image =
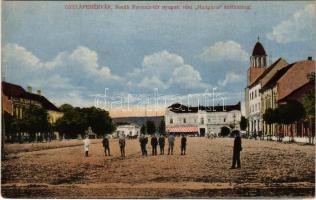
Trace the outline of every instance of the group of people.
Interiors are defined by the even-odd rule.
[[[165,136],[161,134],[158,139],[156,135],[153,135],[151,138],[152,154],[153,156],[157,155],[157,147],[159,144],[160,154],[160,155],[164,155],[165,143]],[[142,134],[140,137],[139,142],[141,147],[141,151],[143,156],[147,156],[147,151],[146,147],[148,142],[148,137]],[[168,155],[173,155],[173,152],[175,140],[175,136],[172,134],[171,133],[168,137]],[[181,141],[181,155],[185,155],[186,146],[187,144],[187,140],[185,136],[183,135],[182,134]]]
[[[151,136],[151,141],[150,141],[152,149],[152,155],[155,156],[157,155],[157,147],[159,144],[160,154],[160,155],[164,155],[165,143],[165,136],[161,134],[158,139],[156,135]],[[141,150],[143,156],[147,156],[148,155],[147,150],[147,145],[149,140],[147,136],[142,134],[139,139]],[[126,143],[124,134],[121,134],[118,139],[118,143],[120,148],[121,157],[125,157],[125,149]],[[168,155],[173,155],[174,149],[175,137],[172,133],[167,137],[168,139]],[[103,139],[102,142],[104,149],[105,156],[111,156],[109,138],[107,134]],[[183,135],[182,134],[181,141],[181,155],[185,155],[186,153],[187,138]],[[88,137],[86,137],[84,141],[84,146],[85,156],[88,157],[89,147],[91,143]]]
[[[241,168],[240,159],[240,151],[242,151],[241,143],[241,139],[239,131],[236,131],[235,135],[233,151],[233,160],[231,169],[232,169],[236,168],[236,164],[237,164],[237,168]],[[156,156],[157,154],[157,147],[159,143],[160,152],[160,155],[164,155],[165,143],[165,138],[167,138],[163,135],[160,135],[158,139],[156,135],[151,136],[152,156]],[[143,156],[147,156],[147,149],[146,149],[148,141],[148,137],[147,136],[142,134],[139,139],[141,150]],[[125,157],[125,146],[126,144],[125,137],[122,133],[119,137],[118,141],[120,149],[121,157]],[[173,155],[174,145],[175,141],[175,137],[173,134],[169,134],[168,139],[168,155]],[[103,139],[102,142],[104,148],[105,156],[111,156],[110,151],[110,147],[109,138],[107,134]],[[181,155],[185,155],[186,153],[187,138],[183,135],[182,134],[181,141]],[[85,156],[88,157],[88,155],[89,147],[91,143],[88,137],[84,140],[84,146]]]

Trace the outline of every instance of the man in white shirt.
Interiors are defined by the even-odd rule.
[[[83,142],[84,144],[84,146],[85,156],[88,157],[88,153],[90,144],[91,144],[90,140],[88,136],[87,135]]]

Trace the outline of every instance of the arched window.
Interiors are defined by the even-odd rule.
[[[173,124],[173,119],[171,117],[170,122],[170,124]]]
[[[186,118],[184,118],[183,121],[183,123],[186,123]]]

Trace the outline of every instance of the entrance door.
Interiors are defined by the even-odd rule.
[[[204,137],[205,135],[205,128],[200,128],[200,137]]]

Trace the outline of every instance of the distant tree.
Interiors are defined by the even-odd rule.
[[[229,135],[230,133],[230,129],[228,127],[224,126],[220,128],[222,129],[221,130],[220,135],[223,137],[225,137]]]
[[[263,119],[269,126],[269,133],[270,135],[272,131],[271,130],[272,126],[271,128],[271,125],[278,122],[278,117],[277,110],[275,109],[269,108],[267,109],[266,109],[264,114],[263,115]]]
[[[313,122],[315,119],[315,93],[309,93],[303,97],[303,104],[306,114],[306,118],[308,122],[309,136],[309,142],[312,143],[313,143],[315,134],[313,131]]]
[[[72,105],[68,104],[64,104],[60,106],[59,109],[63,112],[65,112],[70,111],[74,109]]]
[[[290,125],[290,128],[292,140],[293,140],[294,137],[293,132],[293,123],[297,123],[300,120],[304,118],[306,114],[305,111],[304,106],[299,102],[294,100],[290,100],[285,104],[281,104],[278,109],[278,118],[279,118],[278,122],[284,124]],[[297,133],[297,128],[296,131]]]
[[[141,133],[141,134],[145,135],[146,133],[146,126],[147,125],[143,124],[140,131]]]
[[[162,119],[160,122],[158,129],[158,132],[163,135],[167,132],[166,131],[165,121]]]
[[[241,131],[242,130],[246,130],[246,129],[248,125],[248,120],[243,116],[241,117],[240,126]]]
[[[146,123],[147,133],[151,135],[155,133],[156,132],[156,128],[154,122],[152,121],[147,121]]]
[[[70,109],[64,110],[64,115],[56,121],[55,127],[58,132],[60,133],[61,137],[69,138],[73,139],[77,138],[78,134],[79,134],[83,137],[85,134],[85,130],[87,130],[88,126],[86,116],[81,112],[80,108],[74,108]]]
[[[86,118],[86,124],[87,122],[88,126],[91,126],[93,132],[97,134],[98,137],[103,136],[103,135],[112,133],[115,129],[115,126],[113,122],[111,117],[110,117],[108,112],[104,110],[95,107],[91,107],[89,108],[84,108],[80,111],[78,112],[82,112],[82,116]]]
[[[15,134],[16,136],[18,130],[16,129],[19,128],[15,126],[16,120],[12,115],[6,112],[4,112],[3,115],[3,120],[2,131],[7,139],[8,140],[9,138],[10,142],[14,142],[13,138],[15,138]],[[4,138],[3,139],[4,141]]]
[[[26,132],[30,133],[30,141],[33,141],[38,139],[41,141],[43,138],[43,134],[47,134],[50,130],[50,125],[48,119],[48,115],[47,110],[44,109],[38,106],[33,105],[26,109],[25,110],[25,111],[22,119],[19,126],[20,128],[24,128]],[[40,133],[39,138],[35,138],[35,133]]]

